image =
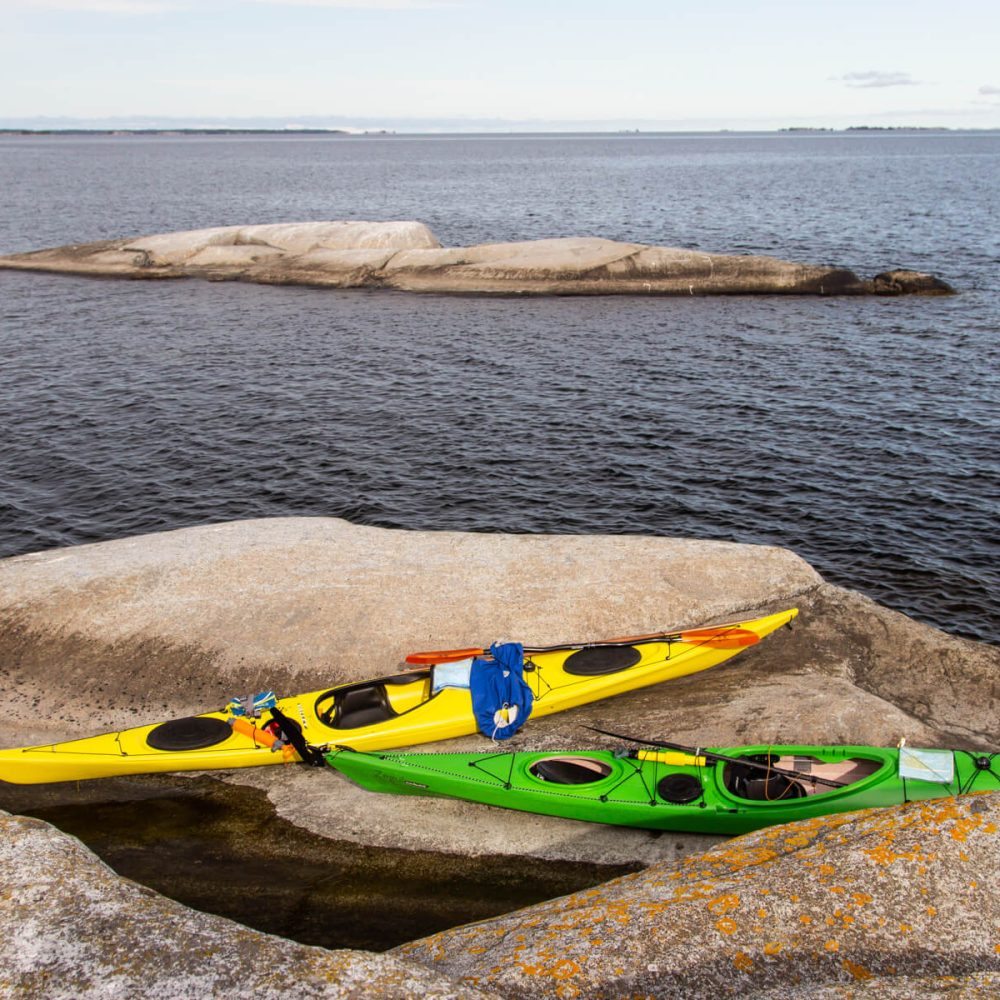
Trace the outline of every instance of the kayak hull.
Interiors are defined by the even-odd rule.
[[[81,739],[38,746],[0,750],[0,782],[31,784],[164,772],[238,768],[281,763],[289,758],[237,730],[222,728],[231,716],[223,710],[165,723],[149,724]],[[362,682],[353,682],[277,700],[277,709],[299,727],[303,739],[312,746],[341,745],[364,751],[417,745],[476,733],[470,690],[449,685],[435,691],[434,666]],[[567,662],[580,648],[571,646],[529,654],[523,676],[535,695],[532,717],[543,716],[713,667],[738,653],[741,649],[704,642],[644,641],[625,648],[634,650],[629,665],[596,675],[575,673]],[[762,638],[794,619],[798,609],[733,624]],[[164,746],[152,746],[172,724],[186,723],[185,737],[193,730],[196,744],[203,728],[207,745],[189,745],[192,739]],[[272,712],[264,709],[256,723],[263,728],[271,720]]]
[[[844,812],[1000,788],[1000,761],[963,751],[931,751],[951,755],[953,778],[946,782],[899,776],[899,749],[858,746],[759,746],[704,750],[710,757],[659,751],[622,756],[610,751],[455,753],[370,753],[336,750],[327,754],[328,765],[369,791],[453,798],[543,815],[636,828],[734,836],[773,825]],[[711,761],[714,752],[733,758],[770,758],[776,768],[807,767],[811,777],[797,779],[801,789],[795,798],[747,798],[731,763]],[[773,795],[785,781],[777,770],[769,771]],[[831,782],[849,781],[842,787],[820,784],[819,776],[837,774]],[[558,766],[564,767],[561,779],[552,777]],[[976,763],[990,760],[988,769]]]

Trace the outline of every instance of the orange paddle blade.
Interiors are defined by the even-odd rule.
[[[686,642],[712,645],[718,648],[741,648],[758,642],[760,637],[752,631],[735,626],[715,626],[670,633],[653,633],[620,637],[586,644],[591,646],[616,645],[654,641],[658,640],[670,642]]]
[[[680,642],[705,644],[718,648],[743,648],[754,644],[760,641],[760,636],[750,630],[739,628],[706,628],[682,631],[678,637]]]
[[[488,651],[481,648],[422,652],[409,654],[405,658],[405,662],[416,664],[437,664],[456,661],[482,655]]]

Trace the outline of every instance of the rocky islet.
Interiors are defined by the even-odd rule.
[[[164,279],[185,277],[336,288],[360,288],[475,295],[743,295],[942,295],[954,291],[946,282],[930,274],[895,267],[866,280],[844,267],[797,263],[759,255],[708,254],[687,249],[618,242],[597,237],[570,237],[444,248],[427,226],[417,221],[366,222],[345,220],[232,226],[101,241],[0,256],[0,268],[135,279]]]

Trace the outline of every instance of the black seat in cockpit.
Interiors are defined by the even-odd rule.
[[[724,781],[728,789],[736,796],[754,801],[771,801],[795,799],[804,797],[807,793],[801,783],[779,772],[767,769],[775,765],[777,759],[772,755],[762,754],[746,758],[750,762],[767,765],[769,767],[755,767],[746,763],[729,763],[725,769]]]
[[[353,729],[371,725],[390,719],[397,714],[391,706],[384,686],[381,682],[347,690],[336,695],[335,708],[331,722],[332,727],[338,729]]]
[[[772,775],[744,779],[740,785],[740,790],[734,793],[744,798],[757,801],[772,801],[794,799],[804,797],[807,793],[800,783],[782,775],[770,774]]]

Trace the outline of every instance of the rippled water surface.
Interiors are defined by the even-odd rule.
[[[384,526],[492,531],[639,533],[767,542],[791,547],[831,579],[957,634],[1000,642],[1000,292],[1000,134],[401,137],[56,137],[0,138],[0,252],[211,225],[321,218],[422,219],[446,245],[579,234],[843,265],[867,276],[896,265],[932,271],[961,290],[952,298],[814,299],[473,298],[178,282],[121,282],[0,271],[0,556],[232,518],[321,513]]]

